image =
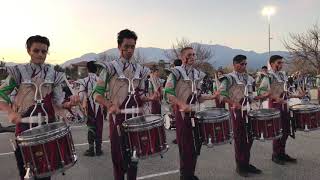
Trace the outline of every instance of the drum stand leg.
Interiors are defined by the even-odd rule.
[[[304,132],[309,132],[310,131],[307,124],[305,124],[305,127]]]
[[[209,133],[207,147],[209,148],[213,148],[213,145],[211,135]]]
[[[265,141],[265,139],[262,131],[261,134],[259,141],[260,140],[261,141]]]
[[[24,177],[24,180],[34,180],[34,178],[29,162],[26,166],[26,173]]]
[[[134,162],[138,162],[139,159],[138,159],[136,151],[136,150],[135,146],[134,149],[132,153],[131,161]]]

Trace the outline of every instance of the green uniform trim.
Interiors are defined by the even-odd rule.
[[[176,89],[176,78],[172,73],[173,79],[173,83],[174,87],[172,88],[165,88],[164,91],[164,97],[167,103],[169,103],[167,95],[168,94],[175,96],[176,96],[175,87]]]
[[[9,96],[7,95],[9,94],[17,87],[17,83],[12,79],[10,79],[9,84],[9,85],[4,87],[1,89],[0,90],[0,97],[4,100],[9,104],[11,104],[11,101]]]
[[[260,95],[264,92],[268,91],[267,87],[260,87],[262,88],[258,88],[257,91],[257,95]]]

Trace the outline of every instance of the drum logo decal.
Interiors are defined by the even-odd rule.
[[[38,157],[43,156],[43,152],[42,151],[38,151],[34,153],[36,154],[35,155]]]

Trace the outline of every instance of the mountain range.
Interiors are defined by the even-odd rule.
[[[212,51],[214,55],[207,61],[211,64],[216,68],[221,66],[224,67],[232,64],[232,60],[234,56],[238,54],[242,54],[247,56],[248,68],[253,69],[257,69],[266,64],[269,57],[269,53],[267,52],[262,53],[258,53],[254,51],[248,51],[240,49],[235,49],[225,46],[216,44],[216,45],[201,44],[203,47]],[[169,61],[165,54],[165,52],[171,51],[171,49],[164,49],[152,47],[139,47],[134,51],[141,57],[143,57],[145,63],[150,62],[158,62],[159,60],[163,60],[167,62]],[[88,53],[76,58],[68,60],[61,64],[60,65],[65,68],[72,64],[76,64],[80,62],[87,61],[97,60],[102,56],[107,55],[113,57],[119,57],[119,52],[117,48],[112,48],[100,53]],[[271,55],[276,54],[280,55],[286,58],[289,56],[289,53],[285,51],[271,51]],[[6,65],[14,65],[17,63],[7,62]]]
[[[219,44],[214,45],[200,44],[206,48],[212,50],[213,54],[212,58],[207,61],[215,67],[227,66],[232,64],[232,60],[234,56],[238,54],[242,54],[247,56],[248,68],[257,69],[266,64],[267,59],[268,61],[269,54],[268,52],[260,53],[253,51],[247,51],[239,49],[234,49],[226,46],[218,45]],[[170,51],[172,49],[165,49],[149,47],[140,47],[135,49],[137,53],[145,59],[145,62],[157,62],[161,60],[169,61],[165,54],[166,51]],[[63,63],[61,67],[66,67],[72,64],[78,63],[82,61],[86,61],[97,60],[101,56],[105,55],[114,56],[119,56],[118,48],[113,48],[97,54],[95,53],[89,53],[85,54],[80,57],[69,60]],[[271,55],[276,54],[283,56],[285,58],[289,56],[289,53],[285,51],[271,51]]]

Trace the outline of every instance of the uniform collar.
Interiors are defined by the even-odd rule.
[[[31,62],[29,63],[32,68],[33,69],[37,69],[35,70],[42,69],[43,69],[44,65],[45,64],[36,64]]]

